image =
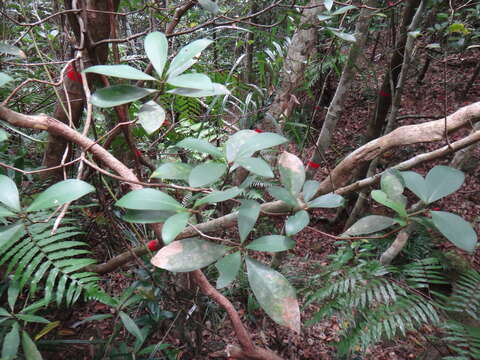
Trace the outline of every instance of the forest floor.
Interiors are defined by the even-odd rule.
[[[168,311],[180,313],[183,320],[172,326],[170,320],[161,325],[153,340],[167,342],[180,351],[173,359],[212,359],[230,342],[236,342],[230,322],[215,304],[200,301],[198,295],[186,291],[183,298],[176,293],[175,301],[166,300],[163,306]],[[475,83],[466,96],[461,95],[463,88],[469,79],[478,60],[472,50],[467,57],[450,56],[445,67],[442,59],[433,61],[422,83],[416,84],[418,72],[412,73],[404,92],[400,115],[426,115],[423,119],[405,118],[397,125],[403,125],[424,122],[445,114],[445,100],[444,69],[446,69],[447,87],[446,113],[450,114],[459,108],[480,99],[480,79]],[[299,335],[276,325],[260,310],[247,301],[248,293],[241,279],[228,294],[241,315],[252,337],[257,345],[270,348],[286,359],[337,359],[335,345],[339,338],[338,334],[342,324],[334,317],[303,329]],[[374,110],[375,90],[382,78],[374,76],[375,72],[371,68],[361,80],[359,76],[347,100],[347,105],[332,141],[332,149],[327,156],[328,164],[323,164],[315,176],[321,181],[337,161],[357,147],[368,120]],[[297,245],[288,256],[282,267],[286,276],[292,279],[297,288],[307,286],[304,280],[329,263],[328,256],[335,252],[335,240],[321,235],[307,228],[295,237]],[[474,224],[478,235],[480,231],[480,147],[476,148],[475,159],[476,163],[466,175],[466,182],[459,191],[441,200],[435,206],[458,214]],[[435,329],[424,327],[419,333],[408,333],[406,338],[381,343],[369,349],[367,353],[354,359],[394,360],[407,359],[421,359],[430,348],[427,337],[435,333]],[[75,323],[89,316],[109,311],[109,307],[96,303],[85,303],[83,308],[76,307],[75,313],[59,313],[54,316],[62,320],[63,338],[106,339],[113,331],[111,320],[87,323],[74,328]],[[446,144],[440,142],[412,146],[396,150],[383,158],[383,167],[395,164],[421,152],[430,151]],[[107,275],[105,279],[106,288],[115,290],[115,294],[129,286],[132,276],[132,268],[128,267],[125,271]],[[92,359],[99,349],[91,345],[74,344],[65,349],[62,358],[81,359]],[[432,163],[426,163],[414,169],[424,175],[433,165],[450,163],[451,157]],[[325,222],[318,221],[309,225],[336,234],[343,232],[341,224],[333,228],[325,228]],[[480,271],[480,249],[472,256],[462,255]],[[317,308],[312,305],[302,309],[302,322],[308,320]],[[202,308],[204,315],[197,311],[190,317],[185,316],[194,304]],[[326,109],[322,109],[314,125],[320,128]],[[384,66],[385,59],[381,58],[370,66],[379,69]],[[334,212],[318,211],[317,216],[334,217]],[[168,279],[169,286],[178,286],[178,280],[171,275]],[[457,251],[453,245],[445,242],[441,246],[447,250]],[[305,162],[314,148],[310,148],[302,152]],[[199,352],[193,355],[189,349],[194,341]],[[98,240],[99,246],[97,254],[108,256]],[[453,134],[449,140],[454,141],[459,134]],[[470,129],[463,129],[457,132],[465,134]],[[96,233],[99,238],[110,235]],[[371,209],[375,210],[375,204],[369,202]],[[300,302],[305,301],[300,290]],[[57,353],[50,358],[59,358]],[[415,64],[419,70],[422,64]]]

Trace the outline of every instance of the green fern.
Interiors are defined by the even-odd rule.
[[[447,302],[447,310],[454,312],[465,313],[467,314],[477,321],[480,321],[480,273],[473,270],[470,270],[460,275],[453,288],[453,291]]]
[[[29,283],[30,295],[34,295],[39,289],[40,282],[44,280],[44,303],[48,303],[53,300],[59,305],[63,302],[68,306],[76,302],[82,293],[89,294],[96,298],[103,297],[96,284],[99,278],[95,273],[81,270],[87,266],[93,264],[95,260],[79,256],[91,253],[84,247],[88,244],[74,239],[83,233],[70,220],[64,220],[64,225],[55,234],[51,234],[54,220],[44,221],[45,215],[39,214],[31,217],[28,222],[21,222],[0,228],[0,233],[3,237],[0,241],[0,266],[8,263],[6,273],[13,275],[13,279],[19,282],[21,289]]]
[[[442,358],[445,360],[457,360],[480,359],[480,327],[475,327],[469,326],[453,321],[448,321],[443,327],[446,334],[443,339],[451,350],[458,354],[458,356],[451,356]]]

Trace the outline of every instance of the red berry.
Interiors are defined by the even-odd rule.
[[[154,251],[158,250],[158,242],[155,240],[151,240],[153,241],[148,242],[148,248],[151,250],[149,251]]]
[[[264,131],[262,130],[257,128],[253,130],[258,133],[262,133]]]

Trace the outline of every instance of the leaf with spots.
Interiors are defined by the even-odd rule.
[[[296,156],[292,154],[287,152],[283,152],[280,156],[278,160],[278,164],[280,175],[280,179],[283,186],[290,191],[293,195],[297,195],[301,190],[305,181],[305,171],[304,166],[301,160]]]
[[[375,215],[371,215],[360,219],[348,229],[343,234],[343,236],[354,236],[370,234],[378,232],[383,230],[391,226],[397,222],[393,219],[385,216]]]

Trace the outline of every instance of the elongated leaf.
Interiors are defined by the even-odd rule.
[[[219,8],[217,4],[211,0],[198,0],[198,4],[199,3],[201,7],[215,15],[219,12]]]
[[[2,72],[0,72],[0,87],[4,86],[4,85],[13,80],[13,78],[6,74]]]
[[[196,202],[195,206],[197,206],[208,203],[216,203],[228,200],[233,198],[239,195],[243,190],[237,187],[235,187],[222,191],[214,191],[211,193],[200,199]]]
[[[342,32],[332,29],[330,29],[333,33],[336,36],[345,41],[354,43],[356,40],[355,35],[353,34]]]
[[[41,360],[43,359],[40,353],[35,344],[26,331],[22,331],[22,346],[23,350],[26,360]]]
[[[292,216],[288,217],[288,218],[285,224],[285,232],[287,236],[291,236],[296,234],[302,230],[308,225],[310,220],[309,215],[305,210],[302,210],[297,212]]]
[[[332,8],[333,4],[333,0],[324,0],[324,5],[325,7],[329,12]]]
[[[243,147],[243,146],[248,139],[256,134],[256,132],[252,130],[241,130],[230,136],[225,145],[227,161],[230,163],[239,158],[238,154]]]
[[[164,69],[168,56],[168,42],[166,37],[163,33],[159,32],[152,32],[146,36],[144,45],[146,54],[153,66],[159,77],[163,77],[162,76]]]
[[[477,242],[477,235],[472,227],[470,223],[469,223],[459,216],[448,212],[436,211],[431,211],[432,220],[436,228],[450,241],[459,248],[463,250],[471,253],[475,250]]]
[[[181,213],[174,215],[167,219],[163,226],[162,231],[162,239],[164,244],[168,244],[172,242],[176,237],[179,234],[184,230],[187,224],[188,220],[190,216],[190,213]]]
[[[406,209],[404,204],[397,202],[396,202],[392,200],[387,197],[387,194],[380,190],[373,190],[371,193],[371,197],[376,201],[381,204],[390,208],[397,212],[399,216],[403,217],[407,217],[407,214]]]
[[[217,284],[216,286],[218,290],[227,286],[234,281],[240,269],[241,265],[241,255],[238,251],[224,257],[217,261],[215,265],[219,273],[219,277],[217,280]]]
[[[177,88],[166,91],[172,94],[179,95],[187,97],[196,97],[194,98],[204,97],[226,95],[230,94],[230,92],[224,85],[217,83],[212,83],[212,90],[203,90],[188,88]]]
[[[462,185],[464,181],[465,177],[464,173],[454,168],[446,166],[434,166],[428,173],[425,179],[427,189],[429,190],[428,203],[431,203],[440,199],[458,190]]]
[[[257,300],[260,305],[271,318],[280,325],[285,326],[299,333],[300,331],[300,312],[294,288],[289,283],[281,274],[261,263],[253,259],[247,257],[246,260],[249,283]]]
[[[4,175],[0,175],[0,202],[17,211],[20,211],[20,207],[19,194],[15,182],[8,177]]]
[[[12,281],[9,283],[8,292],[8,303],[11,311],[14,312],[14,307],[20,291],[20,287],[18,282],[16,281]]]
[[[0,130],[0,143],[1,143],[8,140],[8,139],[10,135],[5,130],[1,129]],[[1,78],[1,74],[0,76]]]
[[[383,230],[395,224],[395,220],[391,218],[385,216],[375,215],[369,215],[359,220],[343,233],[343,235],[348,236],[354,236],[370,234],[378,232]]]
[[[424,202],[428,204],[428,199],[430,191],[428,189],[425,181],[421,175],[415,172],[411,171],[401,172],[403,178],[405,182],[405,186]]]
[[[307,203],[308,207],[311,208],[334,208],[342,206],[344,204],[344,200],[342,196],[337,194],[331,193],[330,193],[318,197],[311,201]]]
[[[128,65],[120,64],[118,65],[96,65],[88,68],[83,71],[86,73],[94,73],[114,77],[127,79],[138,80],[156,80],[155,78],[139,70]]]
[[[227,168],[225,164],[213,162],[206,162],[208,163],[201,164],[193,168],[189,176],[189,185],[192,187],[200,187],[208,185],[216,181],[221,178],[224,174]]]
[[[12,212],[8,210],[1,205],[0,206],[0,218],[5,217],[15,216],[15,213]]]
[[[140,329],[134,320],[127,314],[120,310],[119,315],[121,319],[121,320],[127,331],[131,334],[136,338],[141,340],[145,339]]]
[[[320,182],[313,180],[309,180],[304,183],[303,190],[303,197],[304,201],[308,202],[309,201],[314,197],[318,190],[320,186]]]
[[[2,355],[2,359],[9,360],[14,358],[17,354],[20,342],[20,330],[18,322],[14,322],[11,329],[5,336],[3,340]]]
[[[278,160],[278,166],[280,174],[280,178],[282,185],[294,195],[298,194],[302,188],[305,181],[305,171],[304,166],[301,160],[296,156],[292,154],[287,152],[283,152],[280,156]]]
[[[269,148],[288,142],[288,140],[282,136],[274,133],[265,132],[263,133],[256,133],[252,136],[248,137],[239,150],[234,160],[247,157],[250,157],[257,151]]]
[[[279,235],[267,235],[254,240],[250,244],[246,246],[246,248],[252,250],[274,252],[283,251],[291,249],[295,246],[295,242],[291,239],[285,236]]]
[[[280,200],[284,202],[293,207],[299,206],[296,198],[286,189],[282,187],[276,186],[272,186],[267,189],[267,190],[271,196],[278,200]]]
[[[246,238],[253,228],[257,220],[260,213],[260,204],[253,200],[242,200],[242,204],[239,209],[238,220],[239,234],[242,244]]]
[[[197,62],[197,59],[203,50],[210,45],[214,41],[207,39],[200,39],[194,41],[182,48],[174,58],[171,63],[167,73],[169,78],[172,77],[178,76]]]
[[[126,211],[125,215],[121,216],[122,220],[132,223],[140,223],[145,224],[165,222],[168,218],[175,214],[175,212],[171,211],[147,210],[132,210],[130,209]]]
[[[22,50],[15,46],[9,44],[5,42],[0,42],[0,54],[4,54],[11,55],[23,58],[26,58],[26,56],[24,52]]]
[[[346,5],[348,6],[344,6],[336,10],[332,13],[333,16],[338,15],[344,14],[345,13],[350,10],[357,9],[357,7],[352,5]]]
[[[32,203],[27,209],[27,211],[36,211],[59,206],[78,199],[91,192],[95,191],[95,188],[91,185],[79,179],[68,179],[59,182],[51,186],[41,193]]]
[[[114,85],[109,87],[101,89],[97,91],[91,96],[90,101],[93,105],[103,108],[107,108],[125,104],[138,100],[158,91],[154,89],[139,88],[135,86],[129,85]]]
[[[183,210],[183,207],[172,197],[158,190],[147,188],[136,190],[130,192],[117,201],[115,205],[124,208],[138,210],[151,210],[174,211]]]
[[[153,178],[167,179],[178,180],[183,180],[187,181],[192,168],[189,164],[178,162],[173,162],[171,163],[167,163],[163,164],[154,171],[151,176]]]
[[[167,82],[171,85],[183,88],[187,88],[199,90],[214,91],[213,83],[207,75],[203,74],[195,73],[190,74],[184,74],[174,77],[169,78]]]
[[[188,137],[176,144],[176,146],[189,150],[209,154],[215,157],[220,158],[224,157],[223,153],[216,147],[210,143],[202,139],[199,139]]]
[[[15,316],[19,319],[27,322],[38,323],[43,323],[47,324],[51,322],[47,319],[39,316],[28,314],[16,314]]]
[[[165,110],[158,104],[154,101],[149,101],[144,104],[141,107],[138,114],[139,122],[148,134],[151,134],[160,128],[164,122],[166,115]]]
[[[175,272],[188,272],[202,268],[211,264],[224,255],[229,249],[228,247],[209,242],[196,238],[190,238],[182,240],[175,241],[164,247],[151,259],[151,263],[155,266],[164,269]]]
[[[270,178],[274,176],[273,172],[268,163],[262,159],[256,158],[246,157],[248,158],[244,158],[236,160],[235,163],[241,166],[250,172],[259,176]]]

